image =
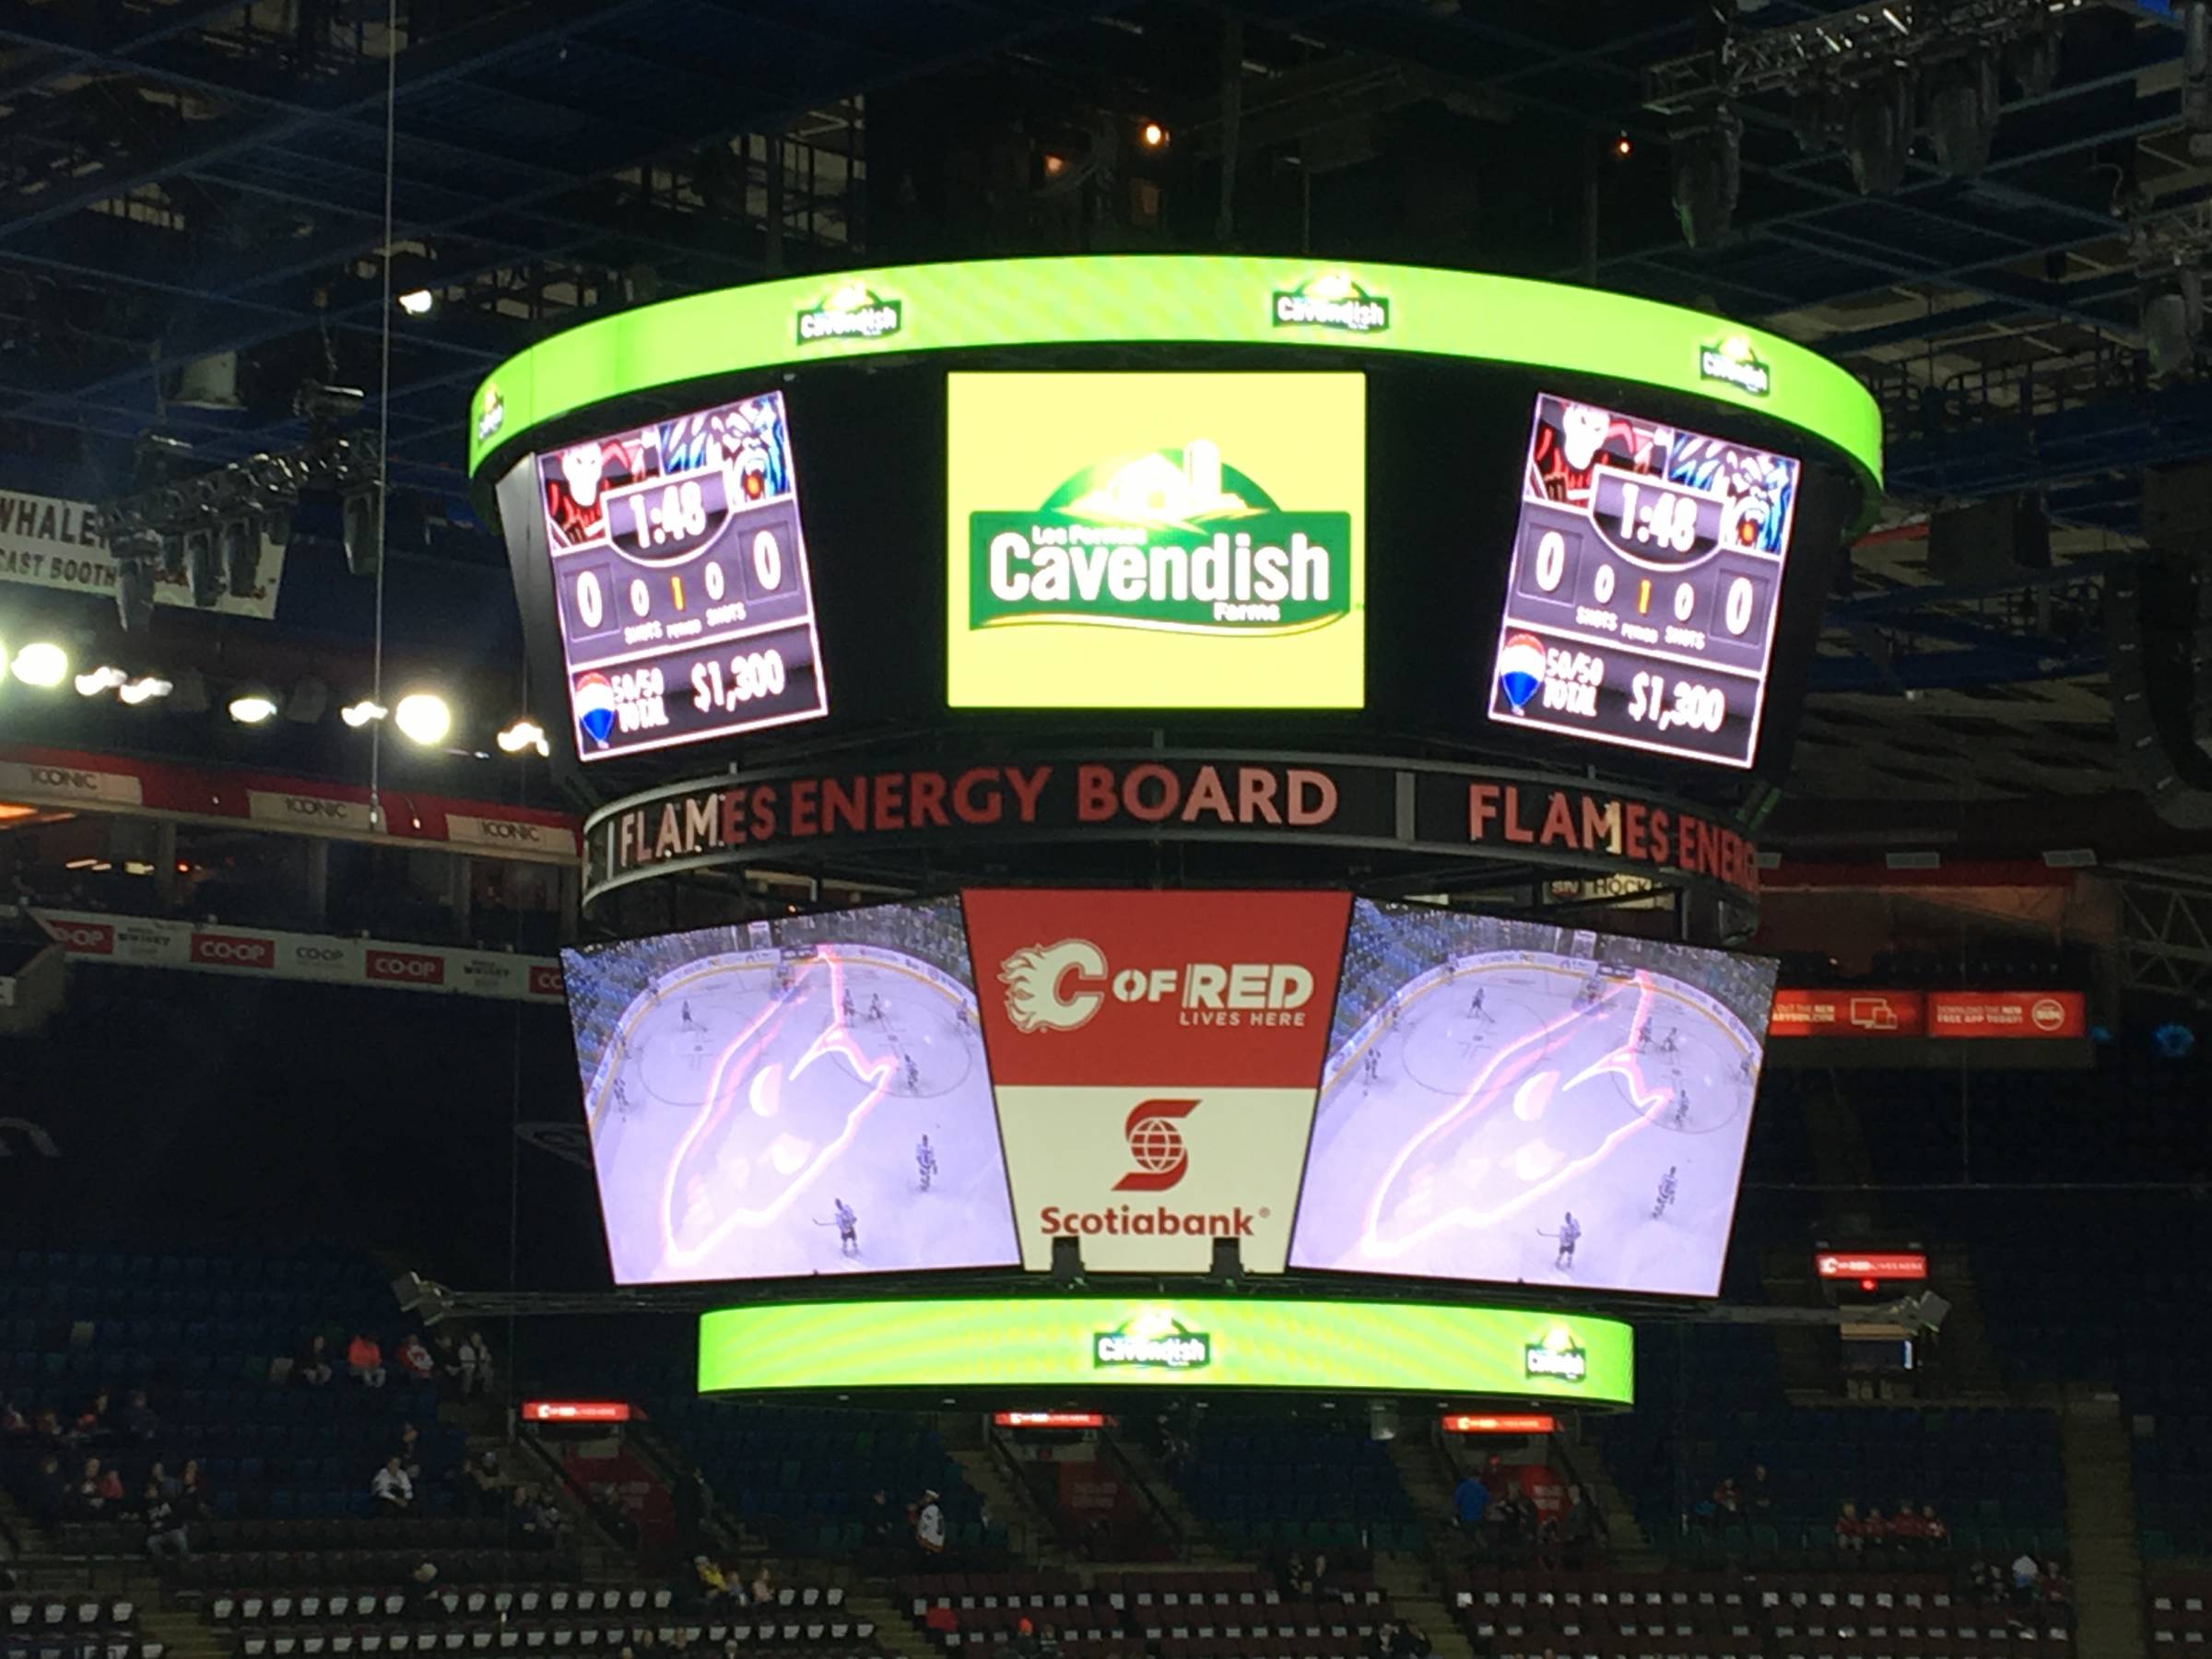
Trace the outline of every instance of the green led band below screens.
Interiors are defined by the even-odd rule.
[[[1115,344],[1253,346],[1299,348],[1307,367],[1330,351],[1389,352],[1516,365],[1641,383],[1791,425],[1843,452],[1876,490],[1882,477],[1880,410],[1869,393],[1843,369],[1791,341],[1698,312],[1602,290],[1423,267],[1198,256],[1076,256],[907,266],[756,284],[679,299],[600,319],[556,335],[507,361],[479,386],[470,409],[470,475],[540,425],[613,399],[672,384],[782,366],[904,353]],[[1342,276],[1367,305],[1365,327],[1278,321],[1277,298]]]
[[[1502,1395],[1625,1407],[1633,1401],[1633,1341],[1631,1328],[1617,1320],[1549,1312],[1393,1302],[1099,1297],[805,1302],[751,1305],[705,1313],[700,1324],[699,1384],[701,1393],[893,1388],[1166,1386],[1430,1393],[1446,1396]],[[1205,1364],[1099,1360],[1100,1335],[1165,1330],[1204,1339]]]

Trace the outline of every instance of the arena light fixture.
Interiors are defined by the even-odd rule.
[[[1169,144],[1171,136],[1168,129],[1158,121],[1146,121],[1140,128],[1140,138],[1145,147],[1151,149],[1164,148]]]
[[[549,746],[544,728],[525,716],[497,734],[496,742],[501,752],[515,756],[533,749],[542,757],[549,755]]]
[[[398,307],[408,315],[418,317],[428,316],[436,307],[436,297],[429,288],[417,288],[401,293],[397,298]]]
[[[61,645],[46,641],[35,641],[21,647],[13,659],[12,671],[18,682],[41,689],[53,689],[60,687],[70,675],[69,654]]]
[[[417,744],[428,747],[443,743],[452,729],[452,712],[444,699],[433,693],[417,692],[403,697],[396,705],[394,712],[394,723],[402,734]]]
[[[120,689],[130,677],[122,668],[108,665],[103,665],[88,672],[76,675],[73,683],[78,695],[88,698],[96,697],[111,689]]]
[[[340,717],[347,726],[353,729],[359,729],[372,723],[386,718],[390,712],[388,708],[369,699],[363,699],[340,710]]]
[[[118,697],[125,705],[135,706],[169,697],[174,689],[173,682],[152,674],[122,684],[118,688]]]
[[[233,721],[245,725],[259,725],[275,717],[278,711],[278,704],[274,695],[265,688],[249,685],[234,693],[228,705],[228,711]]]

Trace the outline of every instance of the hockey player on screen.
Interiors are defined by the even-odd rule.
[[[902,1055],[902,1078],[906,1094],[912,1096],[921,1093],[921,1076],[918,1062],[911,1051]]]
[[[1582,1235],[1582,1229],[1571,1211],[1565,1214],[1558,1238],[1558,1248],[1554,1267],[1562,1270],[1571,1269],[1577,1245]]]
[[[1671,1165],[1659,1182],[1656,1198],[1652,1218],[1659,1220],[1675,1201],[1677,1190],[1677,1169]]]
[[[1487,1018],[1485,1011],[1485,990],[1479,987],[1474,991],[1467,1012],[1470,1018]]]
[[[872,993],[869,1001],[867,1018],[872,1022],[881,1022],[885,1017],[885,1006],[880,994]]]
[[[835,1224],[839,1232],[841,1254],[847,1257],[858,1256],[856,1213],[840,1198],[833,1199]]]
[[[1676,1094],[1676,1102],[1672,1119],[1672,1126],[1678,1130],[1686,1127],[1690,1110],[1690,1100],[1688,1089],[1677,1088]]]
[[[916,1157],[919,1188],[925,1193],[929,1191],[937,1170],[936,1155],[928,1136],[925,1133],[921,1138],[916,1148]]]

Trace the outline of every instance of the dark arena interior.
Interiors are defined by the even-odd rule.
[[[2212,1639],[2212,0],[0,0],[0,1659],[2187,1659]]]

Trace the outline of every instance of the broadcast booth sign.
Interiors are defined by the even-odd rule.
[[[1441,858],[1501,861],[1606,876],[1623,873],[1743,897],[1757,892],[1757,848],[1746,835],[1708,809],[1652,793],[1563,781],[1557,777],[1427,761],[1326,754],[1182,750],[1006,753],[1002,749],[947,763],[940,752],[920,761],[744,772],[650,792],[603,806],[585,824],[585,903],[637,880],[772,860],[940,845],[1033,845],[1105,841],[1241,841],[1407,853]]]

